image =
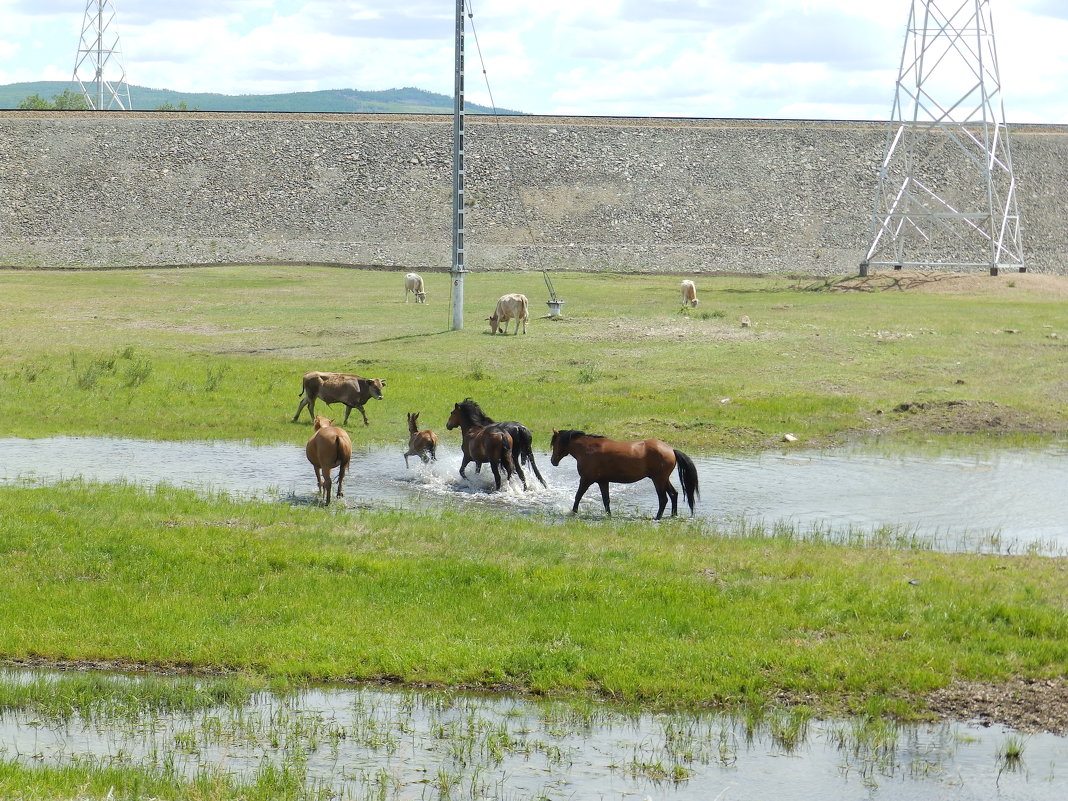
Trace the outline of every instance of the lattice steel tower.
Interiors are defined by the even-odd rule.
[[[79,47],[77,53],[73,79],[78,84],[90,107],[97,110],[130,109],[131,104],[125,70],[123,66],[118,34],[114,28],[115,10],[111,0],[87,0]]]
[[[870,246],[859,271],[866,276],[869,265],[943,267],[989,267],[992,276],[1005,266],[1025,270],[1008,133],[1006,126],[989,0],[913,0],[909,19],[884,157],[879,173]]]

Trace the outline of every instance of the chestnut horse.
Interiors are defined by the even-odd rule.
[[[314,470],[319,493],[325,496],[325,504],[330,505],[332,486],[331,473],[332,467],[339,467],[337,482],[337,497],[343,497],[342,482],[350,463],[352,448],[350,437],[343,429],[333,426],[333,421],[320,415],[316,415],[313,422],[314,433],[306,445],[306,455]]]
[[[425,464],[432,460],[436,460],[436,451],[438,444],[438,437],[431,429],[420,431],[418,427],[419,412],[414,413],[407,413],[407,419],[410,433],[408,449],[404,454],[405,463],[407,469],[409,456],[419,456]]]
[[[677,465],[681,489],[693,516],[696,497],[699,497],[697,470],[691,458],[657,439],[621,442],[575,430],[554,431],[551,440],[552,455],[551,462],[556,467],[567,454],[573,456],[577,463],[580,480],[572,512],[577,512],[580,500],[591,484],[599,484],[606,513],[610,515],[609,483],[634,483],[647,477],[653,480],[660,505],[655,519],[661,519],[669,497],[671,501],[671,515],[676,516],[678,493],[670,481],[672,471]]]
[[[520,466],[513,458],[513,439],[507,431],[494,426],[491,420],[488,424],[484,417],[474,413],[469,404],[466,402],[454,404],[454,409],[446,424],[447,430],[461,427],[463,457],[459,472],[466,479],[465,468],[473,460],[479,468],[484,461],[490,464],[494,477],[497,491],[501,488],[500,468],[504,467],[507,481],[514,472],[518,474],[526,490],[525,477]]]

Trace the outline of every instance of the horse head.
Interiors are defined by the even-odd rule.
[[[454,405],[454,409],[447,421],[446,426],[446,430],[452,430],[462,424],[460,404],[458,403]]]

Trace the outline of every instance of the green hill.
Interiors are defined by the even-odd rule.
[[[377,91],[342,89],[262,95],[229,95],[214,93],[181,92],[130,85],[131,110],[149,111],[167,105],[177,108],[182,102],[189,110],[251,112],[331,112],[354,113],[453,113],[453,97],[410,87]],[[37,94],[48,101],[67,90],[78,91],[77,84],[69,81],[40,81],[0,85],[0,109],[15,109],[28,97]],[[473,113],[493,113],[492,108],[468,103],[464,110]],[[497,113],[509,115],[523,112],[497,108]]]

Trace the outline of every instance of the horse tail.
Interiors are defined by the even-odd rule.
[[[699,497],[699,486],[698,475],[694,461],[684,453],[678,450],[674,450],[677,464],[681,489],[693,516],[695,507],[695,499]]]
[[[529,429],[524,426],[517,424],[512,432],[514,449],[519,455],[520,461],[529,465],[537,478],[543,486],[547,488],[547,484],[540,472],[535,461],[532,448],[532,442],[533,436]]]

